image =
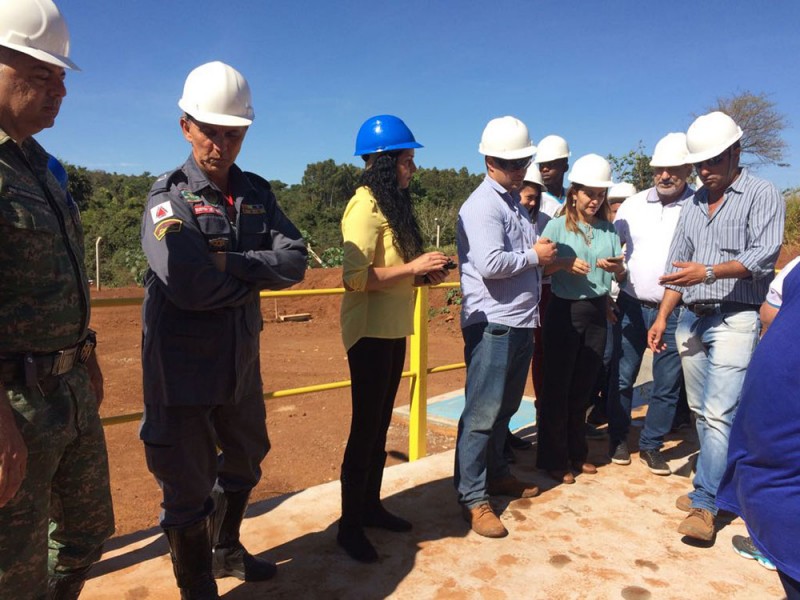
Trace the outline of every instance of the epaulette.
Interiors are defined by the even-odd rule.
[[[253,185],[259,187],[263,187],[267,189],[265,190],[271,191],[271,186],[268,180],[254,173],[245,171],[244,174]]]

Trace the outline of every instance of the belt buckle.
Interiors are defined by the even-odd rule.
[[[76,361],[76,356],[78,352],[78,346],[66,349],[59,352],[57,357],[54,361],[50,374],[54,376],[58,376],[69,372],[73,367]]]

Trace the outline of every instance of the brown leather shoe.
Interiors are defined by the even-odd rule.
[[[593,475],[598,473],[597,468],[593,464],[586,462],[583,463],[577,462],[572,465],[574,470],[580,473]]]
[[[678,532],[688,537],[704,541],[709,541],[713,540],[715,532],[714,515],[708,510],[697,508],[691,508],[687,517],[681,523],[678,528]]]
[[[574,475],[569,471],[556,470],[554,471],[548,471],[548,475],[552,478],[561,483],[568,484],[574,484],[575,480]]]
[[[508,532],[492,509],[488,502],[483,502],[470,509],[462,505],[462,513],[465,519],[470,525],[473,531],[482,536],[492,538],[499,538],[507,536]]]
[[[685,494],[680,496],[676,499],[675,506],[680,510],[685,512],[689,512],[692,508],[691,504],[691,500],[688,494]]]
[[[531,498],[537,496],[539,492],[539,488],[532,483],[522,481],[511,475],[498,479],[492,480],[488,482],[488,494],[494,496],[507,496],[517,498]]]

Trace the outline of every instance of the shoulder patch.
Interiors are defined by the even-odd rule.
[[[212,206],[199,205],[197,206],[193,206],[193,211],[195,215],[210,214],[218,215],[223,216],[222,211],[217,208]]]
[[[183,222],[179,219],[175,218],[171,218],[162,221],[155,226],[153,233],[156,239],[160,241],[164,238],[167,233],[178,232],[181,230]]]
[[[151,217],[154,224],[158,223],[163,220],[174,215],[172,207],[170,201],[165,201],[155,206],[150,209]]]
[[[251,205],[247,204],[241,204],[241,213],[247,215],[251,215],[266,214],[265,207],[261,204],[255,204]]]

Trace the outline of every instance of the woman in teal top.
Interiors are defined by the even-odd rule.
[[[539,401],[537,466],[559,482],[575,483],[573,472],[592,474],[597,472],[596,467],[586,461],[588,454],[584,428],[585,412],[602,364],[607,332],[606,321],[612,277],[623,278],[625,271],[619,239],[612,224],[608,221],[607,188],[612,185],[610,164],[599,155],[591,154],[577,159],[568,177],[571,185],[568,191],[563,215],[550,221],[541,235],[556,242],[559,259],[545,269],[545,275],[552,275],[552,294],[543,323],[544,365],[543,394]]]

